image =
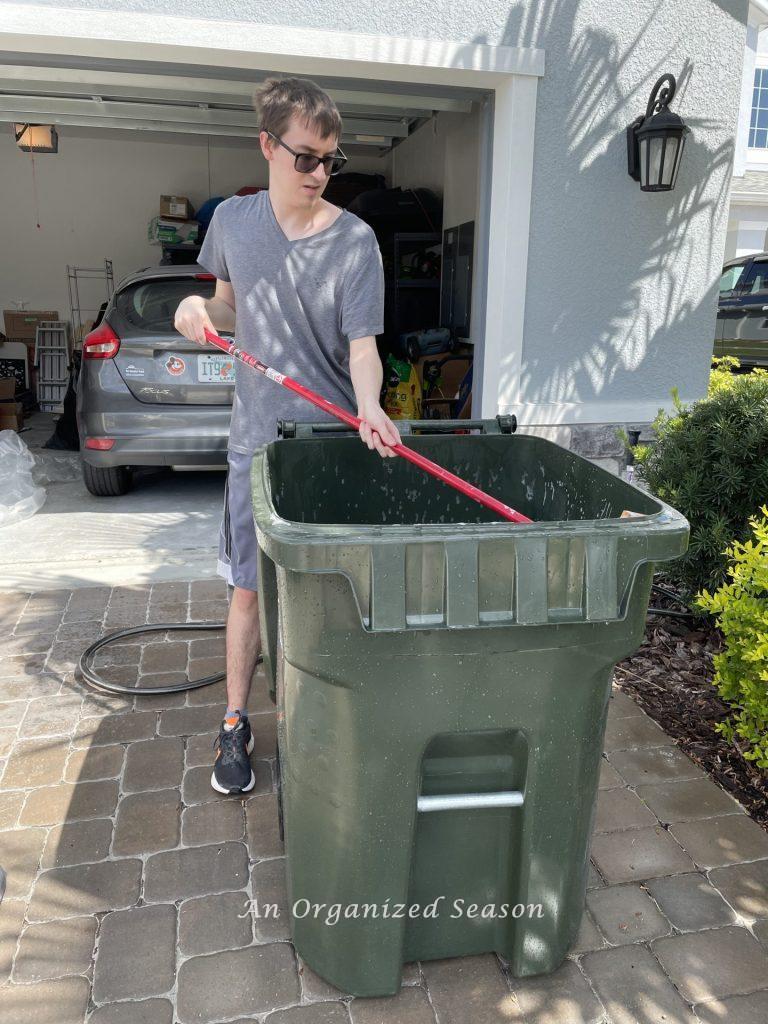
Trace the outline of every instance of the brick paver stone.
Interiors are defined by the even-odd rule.
[[[735,923],[735,915],[732,909],[704,876],[698,873],[689,873],[680,875],[650,879],[646,883],[647,889],[659,905],[663,913],[679,931],[692,931],[727,925]]]
[[[350,1024],[350,1017],[344,1004],[339,1002],[325,1002],[310,1005],[293,1007],[268,1014],[264,1019],[265,1024]],[[242,1021],[238,1024],[252,1024],[248,1021]]]
[[[21,825],[51,825],[101,817],[110,817],[114,814],[118,801],[118,780],[102,780],[75,784],[69,783],[61,783],[54,786],[41,788],[31,791],[27,797],[19,821]]]
[[[638,716],[627,718],[619,718],[609,715],[606,728],[604,746],[605,751],[651,746],[674,745],[674,740],[665,733],[651,718],[644,716]]]
[[[685,779],[706,778],[705,774],[681,751],[677,747],[662,746],[624,750],[618,750],[610,752],[609,761],[629,784],[635,786]]]
[[[626,943],[646,940],[667,935],[671,930],[670,924],[659,911],[650,896],[638,884],[627,884],[607,887],[591,891],[587,894],[587,905],[600,931],[612,945],[620,945]]]
[[[71,783],[113,778],[118,778],[122,771],[125,754],[125,748],[119,744],[109,746],[97,746],[73,750],[68,760],[64,774],[64,780]]]
[[[3,901],[0,913],[0,987],[9,979],[16,950],[17,942],[22,929],[26,907],[26,900],[14,900],[6,897]]]
[[[749,817],[729,815],[725,817],[678,823],[671,826],[670,831],[677,841],[683,845],[698,867],[705,869],[725,866],[729,864],[768,858],[768,834]]]
[[[181,785],[184,765],[184,751],[182,738],[165,738],[155,737],[149,740],[132,742],[127,751],[122,787],[125,793],[176,788]]]
[[[217,894],[183,901],[179,909],[179,948],[185,956],[199,955],[247,946],[253,941],[252,916],[250,906],[250,895],[244,891]]]
[[[3,832],[0,836],[0,861],[7,875],[6,888],[6,898],[25,897],[28,893],[36,874],[46,837],[46,830],[42,828],[24,828]]]
[[[252,870],[252,889],[254,901],[253,908],[254,912],[253,916],[256,941],[261,942],[290,939],[290,909],[286,887],[285,866],[285,858],[277,858],[260,862]]]
[[[600,1024],[603,1020],[603,1009],[584,976],[573,961],[567,960],[551,974],[524,979],[511,979],[511,985],[519,1003],[519,1012],[510,1014],[509,1020],[523,1022],[534,1021],[538,1024],[576,1024]]]
[[[430,997],[440,1024],[466,1024],[470,1020],[475,1024],[504,1024],[520,1012],[516,997],[509,990],[496,957],[490,953],[478,956],[446,959],[423,962],[422,967]]]
[[[150,999],[139,1001],[129,1001],[109,1004],[105,1004],[95,1010],[88,1018],[88,1024],[173,1024],[173,1005],[168,999]]]
[[[62,778],[68,751],[68,744],[60,739],[22,741],[16,744],[9,755],[0,784],[2,790],[43,786],[59,782]]]
[[[727,999],[698,1004],[695,1009],[702,1024],[750,1024],[764,1024],[768,1019],[768,991],[762,991],[747,995],[735,996]]]
[[[610,1024],[691,1024],[696,1024],[693,1014],[646,947],[634,944],[587,954],[581,959],[581,966],[607,1011]]]
[[[177,993],[177,1013],[180,1024],[210,1024],[240,1015],[263,1014],[269,1010],[296,1004],[299,999],[299,986],[293,951],[288,943],[275,943],[187,959],[178,972]]]
[[[153,712],[136,712],[97,716],[81,719],[75,731],[74,746],[107,745],[118,743],[126,743],[136,740],[147,739],[155,735],[157,715]]]
[[[353,1024],[381,1024],[386,1021],[395,1024],[435,1024],[435,1015],[426,993],[423,989],[416,987],[403,988],[394,996],[383,998],[354,998],[349,1005],[349,1015]],[[307,1020],[316,1020],[318,1024],[341,1024],[344,1020],[339,1011],[344,1009],[340,1003],[321,1004],[316,1002],[312,1008],[318,1015]],[[290,1014],[296,1014],[297,1010],[288,1010],[276,1015],[266,1019],[271,1024],[305,1024],[305,1018],[297,1015],[291,1018]],[[332,1015],[324,1016],[321,1009],[325,1006],[334,1008]]]
[[[621,830],[633,827],[651,826],[657,823],[656,818],[635,793],[625,788],[614,788],[599,791],[597,803],[594,831],[598,833]]]
[[[42,868],[48,868],[87,863],[106,859],[109,853],[113,829],[112,819],[93,819],[79,822],[70,822],[54,827],[49,830],[40,864]]]
[[[97,926],[97,917],[89,916],[28,926],[21,937],[13,972],[13,982],[26,982],[50,980],[73,974],[85,973],[91,965]]]
[[[588,912],[584,911],[579,931],[576,939],[568,954],[575,955],[600,949],[605,946],[605,942],[596,925]]]
[[[83,1024],[88,1004],[90,985],[86,977],[72,976],[62,979],[31,984],[10,985],[0,989],[0,1005],[5,1019],[15,1024]]]
[[[695,866],[690,858],[662,827],[625,830],[626,831],[595,835],[592,842],[592,856],[600,872],[609,883],[638,880],[692,870]]]
[[[149,857],[146,864],[145,875],[144,897],[147,902],[171,902],[206,894],[241,889],[245,887],[248,878],[247,851],[244,844],[233,842],[158,853]]]
[[[685,781],[639,786],[637,792],[640,797],[660,820],[666,823],[712,817],[716,815],[745,814],[744,809],[731,797],[707,778]]]
[[[245,803],[246,819],[246,831],[249,848],[250,856],[256,859],[279,856],[283,854],[284,848],[279,836],[277,796],[271,793],[252,797]]]
[[[745,928],[729,926],[721,928],[658,939],[652,943],[652,949],[664,969],[683,996],[691,1002],[695,1002],[747,993],[759,988],[768,988],[768,954]]]
[[[709,872],[709,880],[742,917],[750,923],[759,918],[768,917],[768,859],[715,869]]]
[[[98,951],[94,973],[93,998],[97,1003],[130,998],[136,999],[165,994],[172,988],[174,981],[176,950],[176,908],[168,905],[157,905],[116,912],[106,915],[101,922]]]
[[[241,840],[244,835],[244,809],[241,801],[221,799],[185,808],[182,815],[182,844],[186,846],[203,845],[218,842]]]
[[[51,869],[41,872],[35,883],[28,913],[28,921],[36,922],[92,914],[133,906],[139,897],[142,863],[139,859],[127,859]]]
[[[113,854],[122,856],[149,853],[172,848],[178,845],[180,831],[181,803],[179,791],[174,789],[132,794],[122,798],[117,814],[113,844]]]

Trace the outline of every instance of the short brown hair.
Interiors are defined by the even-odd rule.
[[[260,130],[266,130],[279,137],[288,129],[291,119],[295,117],[304,127],[315,129],[322,138],[333,136],[340,142],[342,133],[342,119],[334,100],[312,80],[295,77],[280,78],[269,77],[257,87],[254,94],[254,106],[258,114]]]

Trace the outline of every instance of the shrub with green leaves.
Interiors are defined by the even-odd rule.
[[[744,757],[763,769],[768,769],[768,507],[762,506],[761,515],[749,518],[753,537],[743,542],[735,542],[725,551],[730,563],[727,572],[730,582],[725,583],[711,595],[706,589],[698,596],[696,602],[699,607],[715,616],[724,640],[724,651],[713,658],[716,672],[714,684],[723,699],[735,712],[730,718],[716,726],[717,730],[742,750]]]
[[[680,402],[677,391],[673,389],[674,410],[670,415],[661,410],[653,425],[657,438],[656,444],[637,446],[634,450],[636,465],[649,490],[683,513],[691,523],[690,542],[686,555],[664,566],[665,575],[689,598],[704,588],[715,589],[725,581],[727,567],[726,548],[734,541],[745,541],[749,533],[749,521],[768,496],[768,372],[760,369],[744,375],[730,372],[739,365],[733,358],[718,360],[712,373],[707,397],[688,406]]]

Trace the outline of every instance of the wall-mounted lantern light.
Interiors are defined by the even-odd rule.
[[[58,153],[58,136],[55,126],[49,125],[17,124],[14,125],[17,146],[24,152],[43,153]]]
[[[664,74],[655,84],[651,92],[645,115],[636,119],[627,127],[628,172],[633,179],[640,182],[640,190],[655,192],[672,190],[675,186],[686,135],[690,130],[679,116],[667,108],[676,92],[676,80],[672,74]]]

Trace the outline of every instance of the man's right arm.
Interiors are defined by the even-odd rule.
[[[234,333],[235,327],[235,301],[233,285],[229,282],[217,278],[215,293],[210,300],[198,295],[187,296],[179,305],[176,311],[174,322],[175,329],[189,340],[195,341],[202,345],[207,344],[205,337],[205,330]]]

